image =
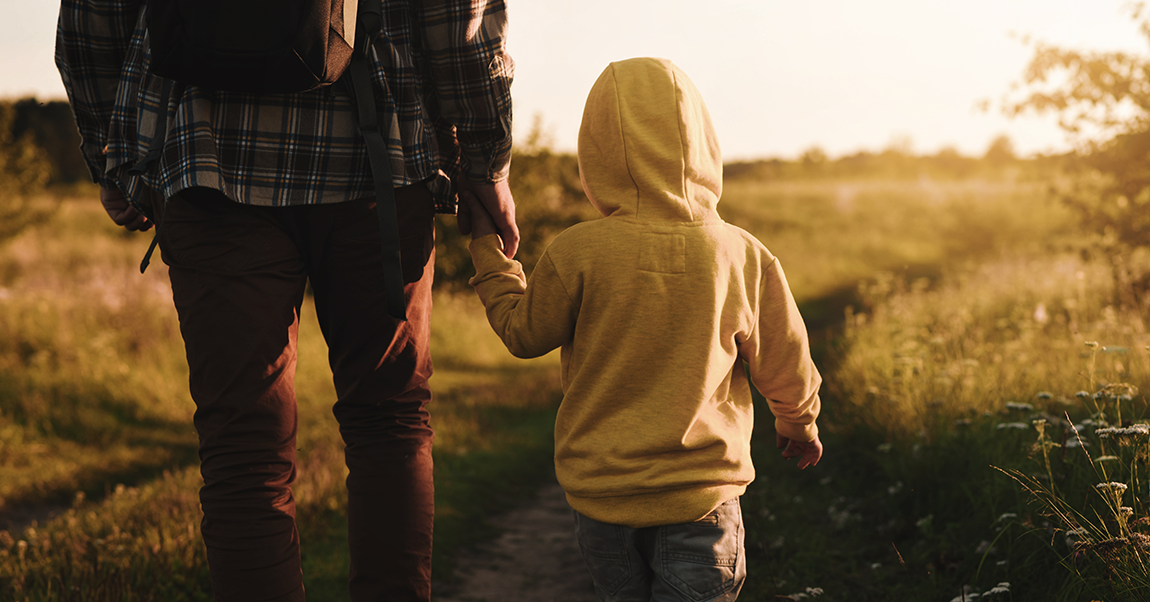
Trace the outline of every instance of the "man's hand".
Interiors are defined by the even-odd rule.
[[[797,465],[799,469],[804,469],[810,466],[815,466],[819,461],[823,452],[823,446],[817,435],[812,441],[806,442],[802,442],[791,439],[777,433],[777,448],[783,450],[782,457],[787,460],[799,458]]]
[[[483,217],[487,217],[495,233],[499,234],[503,242],[503,254],[512,259],[517,251],[520,239],[518,227],[515,221],[515,207],[508,180],[492,183],[472,183],[460,175],[457,182],[461,204],[458,222],[460,234],[478,236],[492,232],[472,232],[473,227],[478,228]],[[489,227],[484,223],[483,228]]]
[[[153,226],[152,222],[130,205],[127,200],[118,189],[100,188],[100,200],[105,210],[114,222],[130,231],[147,231]]]

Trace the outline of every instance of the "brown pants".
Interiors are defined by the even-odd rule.
[[[292,482],[295,476],[297,416],[294,382],[298,318],[307,283],[310,279],[338,398],[333,409],[346,445],[351,601],[429,601],[433,509],[432,436],[427,407],[430,397],[429,325],[434,256],[432,202],[423,185],[397,189],[408,322],[399,322],[386,315],[377,218],[373,200],[303,207],[256,207],[235,203],[215,191],[194,188],[168,200],[160,246],[168,267],[190,370],[190,390],[197,407],[194,422],[200,437],[202,527],[215,596],[219,602],[304,601]]]

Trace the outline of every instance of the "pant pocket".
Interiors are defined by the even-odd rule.
[[[576,512],[575,516],[577,537],[583,557],[598,590],[608,595],[615,595],[631,578],[633,569],[630,565],[625,531],[623,527],[595,521]]]
[[[735,498],[723,504],[699,521],[662,527],[659,538],[660,567],[663,579],[685,599],[697,602],[712,600],[728,593],[741,584],[743,567],[743,527],[739,500]]]

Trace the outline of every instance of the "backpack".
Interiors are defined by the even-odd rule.
[[[358,0],[147,0],[145,9],[151,47],[150,71],[156,75],[209,89],[257,93],[285,93],[306,91],[334,83],[348,67],[354,50]]]
[[[159,107],[168,107],[175,83],[190,84],[209,89],[261,94],[304,92],[343,81],[357,112],[357,124],[366,144],[374,183],[382,246],[387,313],[396,320],[406,319],[397,216],[387,144],[380,131],[390,123],[390,112],[377,113],[368,58],[374,40],[382,33],[382,0],[146,0],[144,9],[151,47],[150,72],[164,78]],[[161,156],[167,136],[167,118],[158,118],[148,153],[127,173],[138,176],[149,173]],[[162,217],[152,242],[139,268],[144,273],[157,244],[163,223]]]

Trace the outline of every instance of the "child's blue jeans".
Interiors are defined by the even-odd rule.
[[[592,576],[598,596],[604,602],[712,602],[736,600],[746,575],[743,522],[738,498],[733,498],[696,522],[635,529],[596,521],[575,511],[576,532],[583,556]]]

